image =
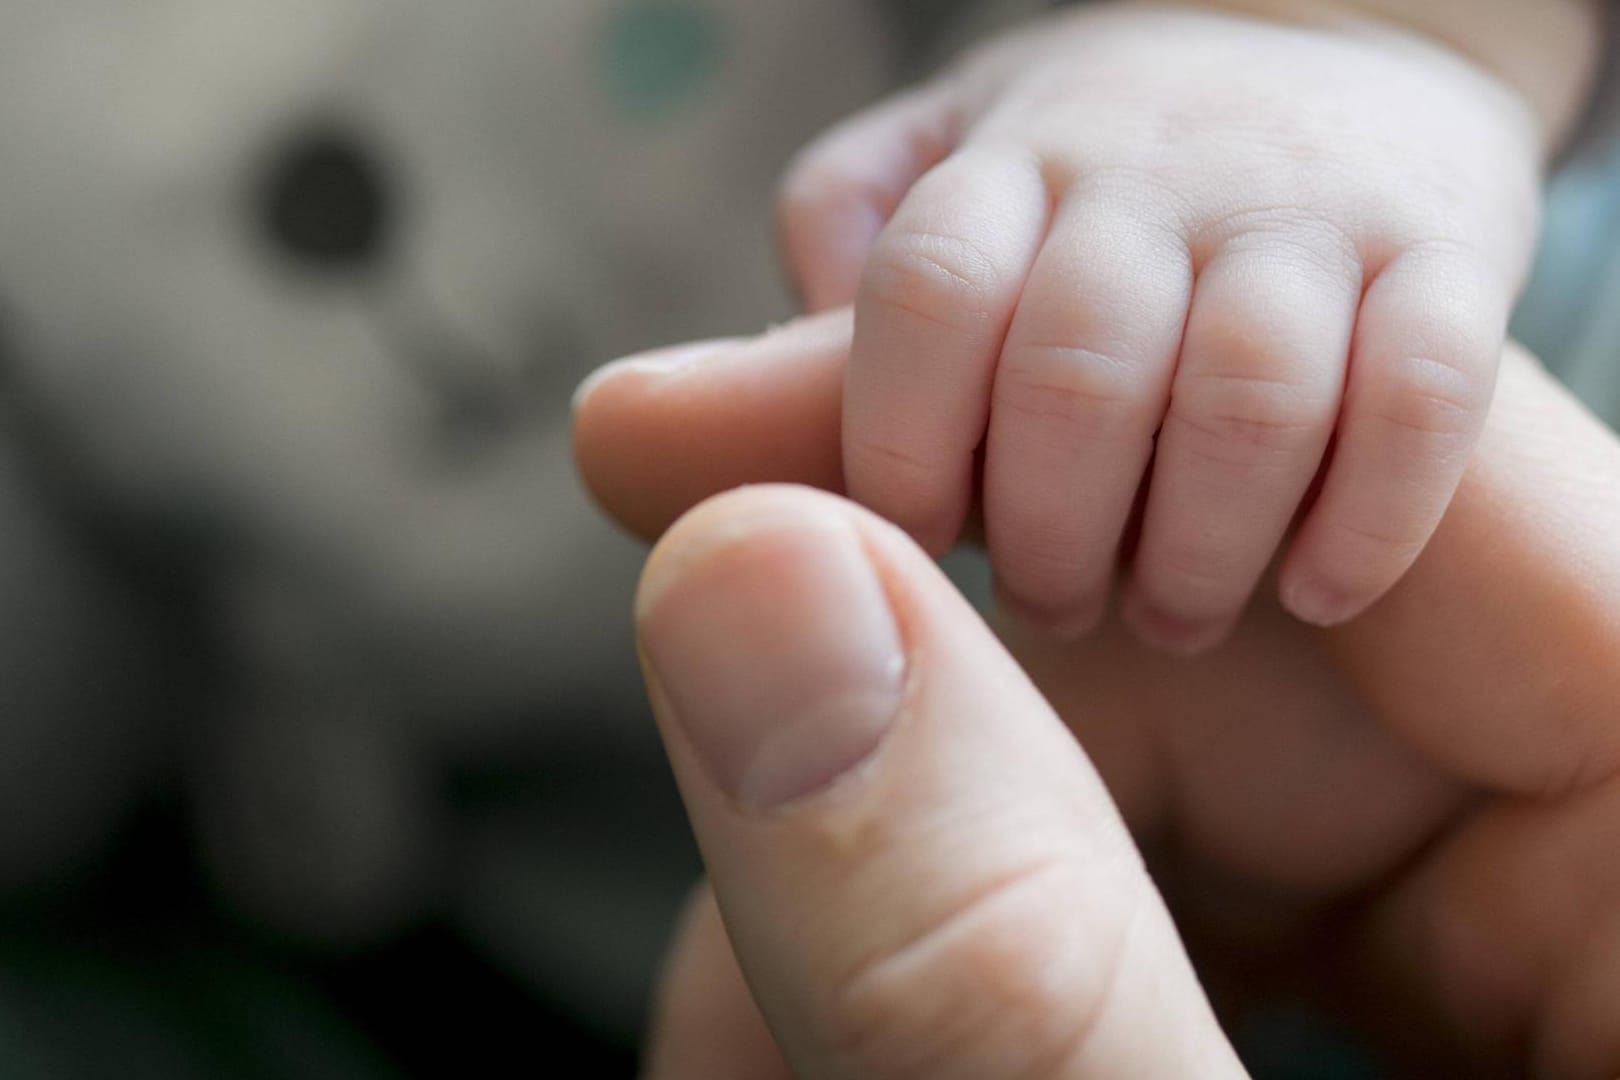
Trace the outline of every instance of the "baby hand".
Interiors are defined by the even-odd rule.
[[[1510,84],[1425,36],[1376,23],[1296,24],[1187,7],[1104,4],[1054,17],[983,49],[940,79],[840,126],[801,156],[783,188],[782,227],[788,261],[812,309],[855,301],[856,335],[846,391],[843,433],[848,494],[901,525],[936,555],[956,541],[978,490],[999,593],[1013,610],[1060,633],[1080,634],[1102,619],[1119,560],[1129,562],[1124,613],[1141,638],[1174,651],[1199,652],[1224,638],[1288,535],[1279,586],[1286,607],[1310,623],[1339,624],[1367,608],[1412,564],[1442,516],[1483,424],[1511,305],[1534,247],[1544,131],[1530,102]]]

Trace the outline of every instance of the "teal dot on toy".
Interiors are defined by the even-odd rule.
[[[605,26],[600,45],[601,69],[608,97],[624,117],[641,122],[665,119],[701,94],[720,68],[723,36],[719,18],[696,4],[677,0],[633,0],[612,14]]]

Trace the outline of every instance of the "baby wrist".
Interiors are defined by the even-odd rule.
[[[1444,48],[1491,75],[1515,92],[1528,108],[1537,124],[1543,154],[1550,157],[1560,149],[1582,116],[1597,77],[1606,36],[1605,0],[1306,0],[1203,0],[1201,6],[1307,25],[1344,28],[1351,31],[1386,30],[1418,36]]]

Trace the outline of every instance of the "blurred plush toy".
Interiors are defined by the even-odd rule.
[[[604,800],[663,772],[613,774],[614,761],[654,760],[626,618],[640,551],[596,517],[575,485],[568,449],[568,394],[592,365],[641,347],[724,331],[750,331],[785,313],[769,245],[772,184],[787,156],[819,128],[890,86],[903,65],[887,16],[865,0],[152,0],[11,0],[0,7],[0,750],[0,890],[66,875],[114,835],[129,808],[164,785],[183,791],[207,865],[224,892],[253,919],[317,939],[363,940],[430,910],[451,911],[502,948],[600,965],[579,940],[623,912],[572,873],[613,861],[594,814],[554,794],[570,785]],[[541,810],[461,817],[454,792],[557,766],[560,745],[604,770],[551,781]],[[634,865],[613,870],[620,895],[639,891]]]

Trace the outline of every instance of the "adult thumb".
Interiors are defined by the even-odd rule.
[[[1214,1077],[1242,1075],[1124,826],[1081,748],[985,626],[923,553],[896,529],[837,497],[800,488],[762,486],[722,496],[697,508],[671,530],[652,555],[637,600],[638,629],[651,696],[737,958],[767,1022],[796,1074],[803,1077]]]

